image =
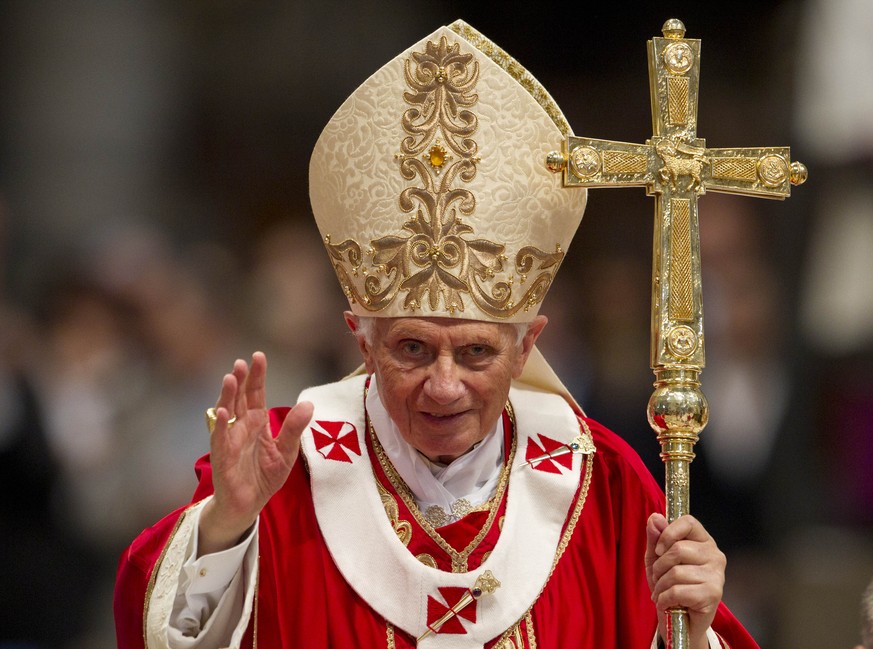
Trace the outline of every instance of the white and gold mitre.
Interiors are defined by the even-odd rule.
[[[459,20],[421,40],[370,76],[339,108],[318,139],[310,163],[310,193],[312,208],[332,263],[354,314],[384,317],[448,317],[490,321],[525,322],[534,319],[583,215],[586,191],[562,189],[560,174],[552,174],[545,165],[547,153],[558,148],[571,130],[558,107],[542,86],[516,61],[465,23]]]

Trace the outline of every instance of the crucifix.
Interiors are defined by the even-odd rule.
[[[685,39],[685,26],[673,18],[663,25],[663,36],[648,41],[648,55],[653,135],[644,145],[571,136],[562,144],[562,151],[548,154],[547,165],[553,172],[562,172],[564,187],[613,187],[642,186],[655,200],[651,325],[651,366],[656,377],[647,410],[648,421],[656,433],[665,467],[666,516],[670,522],[689,512],[689,468],[694,456],[693,448],[709,417],[708,406],[698,380],[704,365],[704,343],[697,197],[709,191],[782,199],[790,195],[790,186],[804,183],[808,172],[800,162],[791,162],[789,147],[735,148],[710,148],[696,135],[700,58],[700,39]],[[669,649],[688,649],[687,612],[683,609],[669,610],[668,643]]]

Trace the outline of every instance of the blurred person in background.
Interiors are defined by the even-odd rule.
[[[785,485],[794,483],[798,488],[771,511],[770,521],[783,525],[782,543],[774,557],[779,571],[780,635],[776,642],[785,647],[853,646],[852,630],[856,628],[857,593],[865,587],[873,555],[873,363],[873,292],[869,281],[873,273],[873,73],[873,3],[862,0],[806,0],[799,5],[797,43],[794,56],[792,142],[815,175],[816,191],[804,195],[802,220],[786,222],[780,238],[789,250],[776,251],[785,263],[784,281],[790,288],[783,293],[797,298],[792,310],[796,326],[790,351],[794,378],[788,431],[776,451]],[[794,461],[799,450],[812,456],[814,462],[799,466]]]
[[[287,220],[271,227],[254,241],[240,292],[243,296],[242,323],[249,339],[271,359],[271,377],[267,397],[268,402],[277,403],[313,384],[327,382],[339,375],[354,362],[355,347],[332,344],[348,333],[336,313],[342,310],[343,298],[336,290],[333,277],[322,268],[324,251],[317,229],[308,216],[288,215]]]
[[[864,529],[873,526],[873,395],[873,292],[869,286],[873,270],[873,69],[873,3],[862,0],[807,0],[804,6],[796,85],[796,140],[809,151],[809,163],[816,165],[818,191],[812,194],[799,275],[799,317],[806,396],[813,404],[812,416],[819,435],[816,446],[823,459],[828,508],[823,517],[826,522]],[[836,414],[840,424],[839,435],[831,435]]]
[[[85,596],[95,583],[94,568],[98,561],[96,553],[71,530],[67,516],[70,501],[64,489],[63,458],[50,433],[44,408],[34,381],[34,359],[42,353],[33,322],[20,308],[5,300],[0,291],[0,406],[4,415],[0,420],[0,573],[0,606],[3,622],[0,626],[0,649],[56,649],[83,635],[87,628],[90,598]]]

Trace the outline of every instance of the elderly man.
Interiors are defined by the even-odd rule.
[[[209,412],[211,454],[197,464],[200,484],[191,503],[144,532],[122,558],[115,597],[119,647],[295,647],[477,648],[654,647],[666,636],[665,613],[670,607],[687,606],[691,648],[757,646],[721,603],[725,558],[700,523],[688,516],[667,524],[662,493],[623,440],[585,416],[534,346],[547,321],[537,312],[584,210],[585,192],[563,190],[543,162],[569,129],[547,92],[516,61],[461,21],[428,36],[373,74],[337,111],[316,145],[310,169],[312,206],[334,269],[351,304],[345,318],[365,361],[359,371],[341,382],[306,390],[292,409],[266,409],[267,358],[256,352],[249,363],[238,360],[223,381],[216,405]]]

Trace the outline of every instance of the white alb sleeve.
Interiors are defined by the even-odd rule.
[[[247,627],[252,611],[257,573],[258,538],[256,524],[245,539],[229,550],[196,558],[199,521],[203,506],[209,497],[188,509],[169,542],[160,563],[146,614],[146,632],[150,649],[192,649],[217,647],[238,648]]]

